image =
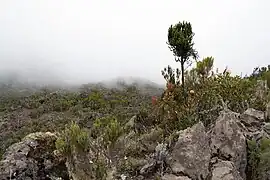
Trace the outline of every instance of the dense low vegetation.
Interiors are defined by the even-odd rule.
[[[1,107],[0,130],[1,134],[0,139],[0,154],[2,154],[7,147],[13,143],[18,141],[26,135],[32,132],[41,131],[54,131],[56,132],[64,130],[66,124],[68,124],[73,121],[84,127],[89,128],[95,124],[95,128],[98,124],[96,119],[114,116],[122,125],[133,116],[144,109],[149,109],[151,102],[148,100],[152,97],[148,94],[142,93],[137,89],[130,85],[125,85],[125,88],[121,90],[117,89],[110,89],[103,87],[98,87],[91,85],[87,86],[85,85],[80,90],[75,92],[67,91],[53,91],[49,89],[40,90],[30,95],[10,96],[2,96],[0,105]],[[156,89],[156,93],[159,94],[160,89]]]

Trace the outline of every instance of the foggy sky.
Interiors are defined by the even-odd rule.
[[[128,0],[24,0],[0,0],[0,72],[16,71],[23,77],[30,77],[34,79],[44,79],[50,81],[57,80],[76,83],[104,80],[121,76],[128,76],[143,77],[158,83],[164,83],[160,71],[169,64],[179,68],[166,44],[168,27],[180,21],[185,20],[192,23],[195,34],[195,47],[198,51],[201,58],[208,56],[214,56],[216,67],[223,69],[227,66],[234,73],[250,73],[254,67],[270,64],[270,53],[268,49],[270,45],[270,26],[268,20],[270,16],[269,8],[270,2],[263,0],[229,0],[225,1],[209,0]]]

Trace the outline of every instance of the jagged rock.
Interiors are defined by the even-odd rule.
[[[230,161],[219,161],[219,162],[213,165],[212,170],[212,176],[211,180],[243,180],[243,178],[241,177],[239,172],[234,165],[234,163]]]
[[[18,180],[35,179],[43,179],[51,177],[57,177],[64,179],[68,179],[67,170],[64,163],[61,158],[54,155],[55,146],[55,142],[57,137],[55,134],[47,132],[45,133],[38,132],[27,135],[21,142],[11,145],[4,154],[2,159],[0,162],[0,179],[14,179]]]
[[[212,156],[216,156],[220,159],[227,161],[232,161],[234,164],[236,168],[240,173],[241,177],[245,178],[245,171],[247,162],[246,151],[246,139],[243,132],[242,131],[241,127],[238,125],[240,114],[229,111],[222,111],[216,122],[214,127],[210,132],[211,141],[210,146],[211,146]]]
[[[139,139],[139,140],[143,146],[147,149],[147,152],[152,153],[158,152],[156,151],[156,147],[157,147],[159,141],[163,138],[162,137],[163,130],[159,128],[153,128],[155,129],[151,129],[148,133],[143,134]]]
[[[148,174],[152,171],[153,171],[157,163],[156,160],[152,159],[148,162],[148,163],[141,168],[140,173],[140,174],[144,175]]]
[[[191,179],[185,176],[177,176],[170,174],[166,174],[160,179],[165,180],[191,180]]]
[[[200,122],[192,127],[184,130],[180,132],[178,140],[173,148],[171,153],[166,159],[167,163],[171,168],[174,174],[182,174],[191,178],[200,180],[206,178],[209,172],[208,168],[211,156],[209,144],[209,140],[205,131],[205,128],[202,122]]]
[[[265,123],[264,127],[263,128],[264,132],[268,134],[269,136],[270,134],[270,123]]]
[[[138,139],[136,136],[136,134],[134,131],[130,131],[128,134],[124,134],[118,138],[118,139],[115,145],[114,144],[113,156],[117,156],[122,157],[126,156],[129,157],[135,157],[138,159],[140,159],[143,154],[140,152],[144,152],[148,149],[144,146],[142,144]],[[145,162],[144,166],[146,164]]]
[[[115,153],[121,156],[125,156],[123,155],[130,156],[144,156],[144,154],[148,154],[155,153],[155,149],[158,144],[158,143],[162,138],[162,129],[152,129],[147,133],[145,133],[140,136],[139,136],[134,132],[136,131],[131,131],[127,134],[122,135],[117,141],[114,148]]]
[[[116,143],[111,157],[116,167],[108,172],[107,180],[118,178],[127,179],[147,179],[151,180],[164,173],[166,174],[161,177],[162,180],[190,180],[194,179],[199,180],[246,180],[245,172],[247,164],[246,140],[251,137],[259,142],[262,137],[269,137],[270,133],[270,123],[264,123],[264,113],[253,109],[249,109],[242,114],[235,113],[228,110],[221,112],[215,123],[207,133],[204,125],[200,122],[190,128],[177,132],[171,143],[162,140],[162,129],[156,128],[150,129],[142,134],[137,134],[133,129],[128,133],[121,136]],[[55,147],[54,143],[57,137],[54,133],[34,133],[28,135],[20,142],[9,147],[0,162],[0,179],[11,179],[26,180],[48,178],[56,180],[60,178],[69,180],[68,173],[71,175],[73,180],[80,179],[87,179],[92,178],[93,174],[91,166],[93,162],[88,161],[92,156],[89,151],[85,154],[75,155],[69,160],[67,158],[66,167],[60,155],[54,154]],[[124,163],[121,168],[116,163],[121,158]],[[122,167],[124,171],[119,171]]]
[[[165,161],[168,154],[167,148],[167,144],[161,143],[162,144],[158,144],[155,149],[156,153],[155,155],[156,159],[158,162],[162,162]]]
[[[241,128],[244,130],[246,138],[249,139],[253,139],[257,141],[257,142],[263,137],[268,137],[267,133],[265,131],[265,127],[264,129],[265,124],[264,120],[265,120],[264,114],[266,113],[250,108],[240,115],[240,120],[242,125],[245,125]],[[240,125],[239,122],[238,125]]]
[[[135,126],[135,122],[137,117],[135,114],[125,125],[125,129],[132,129],[133,127],[133,130]]]
[[[252,117],[257,119],[257,121],[264,122],[265,118],[265,112],[253,109],[254,108],[250,108],[246,110],[243,114],[244,115],[248,115],[246,116]]]
[[[250,135],[248,139],[250,140],[254,140],[258,143],[262,138],[269,138],[269,134],[263,129],[261,131],[257,131],[253,133],[248,134]]]
[[[152,158],[148,161],[148,163],[143,166],[140,171],[140,174],[150,174],[148,173],[152,171],[158,166],[159,168],[160,166],[163,172],[164,165],[164,161],[165,161],[168,154],[167,149],[167,145],[162,143],[156,146],[155,151],[156,151]]]

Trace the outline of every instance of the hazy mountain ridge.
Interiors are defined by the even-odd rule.
[[[97,83],[90,83],[82,85],[83,87],[87,87],[89,88],[93,87],[98,88],[114,89],[123,90],[129,88],[135,87],[138,91],[145,94],[160,95],[164,90],[164,86],[161,85],[144,78],[137,77],[133,77],[129,76],[130,77],[119,77],[108,80],[101,81]]]
[[[111,79],[101,81],[97,82],[90,82],[86,84],[78,85],[67,84],[64,82],[49,82],[49,80],[45,81],[38,82],[37,80],[33,80],[33,78],[28,78],[24,76],[21,76],[17,73],[0,73],[0,94],[3,95],[18,93],[23,95],[26,94],[30,94],[45,89],[53,91],[65,90],[70,91],[78,91],[82,88],[89,88],[96,87],[110,89],[114,89],[123,90],[129,87],[136,87],[140,92],[150,94],[161,94],[164,89],[164,86],[156,83],[147,79],[138,77],[119,77]]]

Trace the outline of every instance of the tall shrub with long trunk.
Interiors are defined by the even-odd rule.
[[[169,45],[169,48],[173,53],[176,62],[180,62],[181,68],[181,75],[183,90],[185,89],[184,72],[185,74],[185,64],[189,64],[191,59],[192,58],[196,60],[198,58],[198,54],[196,50],[195,50],[193,46],[194,46],[193,38],[195,34],[192,30],[192,28],[191,23],[183,21],[184,22],[180,22],[175,25],[171,25],[168,30],[168,40],[167,44]]]

